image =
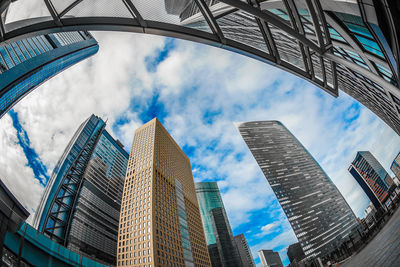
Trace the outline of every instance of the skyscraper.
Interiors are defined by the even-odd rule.
[[[211,259],[212,266],[241,266],[241,260],[233,238],[232,232],[221,197],[218,186],[216,182],[201,182],[195,184],[197,197],[199,204],[201,217],[208,247]]]
[[[246,267],[255,267],[255,265],[249,246],[246,239],[243,234],[239,234],[239,235],[234,236],[234,240],[236,244],[242,263],[243,266]]]
[[[400,181],[400,154],[399,152],[393,161],[390,168],[395,175],[398,181]]]
[[[304,258],[305,256],[304,252],[299,243],[295,243],[290,245],[289,246],[287,250],[287,254],[289,259],[291,263],[295,261],[298,262]]]
[[[201,221],[199,206],[196,196],[190,161],[159,121],[155,118],[135,131],[124,187],[118,234],[118,266],[189,266],[210,266],[210,262]]]
[[[376,159],[369,151],[359,151],[356,156],[352,163],[348,169],[350,173],[356,180],[367,195],[375,207],[378,209],[385,206],[385,202],[389,199],[390,195],[393,191],[395,186],[393,180],[382,166]]]
[[[339,191],[331,180],[305,148],[290,132],[283,124],[277,121],[256,121],[252,122],[239,123],[238,128],[242,136],[272,188],[294,231],[307,257],[322,257],[332,249],[335,243],[348,235],[351,229],[357,225],[356,219],[351,209]]]
[[[0,118],[20,100],[27,94],[42,83],[74,64],[95,54],[99,48],[96,40],[92,37],[90,33],[85,31],[76,31],[74,32],[54,33],[30,37],[6,44],[4,42],[0,46]]]
[[[34,219],[34,225],[41,233],[71,250],[101,262],[111,265],[116,265],[117,234],[120,208],[125,174],[128,161],[128,154],[123,148],[120,142],[114,139],[105,129],[106,123],[96,115],[92,115],[80,125],[69,143],[57,164],[46,187],[45,191]]]
[[[258,252],[262,267],[283,267],[283,265],[280,257],[278,252],[274,252],[273,250],[260,250]]]

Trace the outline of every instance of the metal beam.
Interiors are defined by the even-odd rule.
[[[53,19],[56,25],[61,27],[62,25],[62,23],[61,23],[59,15],[58,15],[56,10],[53,5],[50,1],[51,0],[44,0],[45,3],[47,8]]]
[[[219,39],[222,44],[226,44],[226,40],[221,29],[220,28],[215,18],[210,10],[204,0],[194,0],[196,4],[206,21],[213,33],[218,36]]]
[[[136,17],[140,25],[145,28],[147,25],[145,21],[137,9],[130,0],[122,0],[128,9],[130,13],[131,13],[133,17]]]
[[[320,54],[322,54],[321,48],[311,41],[309,40],[303,35],[293,29],[288,25],[271,15],[247,4],[243,2],[236,0],[221,0],[219,1],[231,6],[242,10],[271,24],[277,27],[301,42],[315,51]]]
[[[361,46],[361,45],[342,23],[335,18],[333,14],[326,12],[326,17],[327,21],[342,37],[355,51],[363,60],[368,67],[372,72],[376,74],[378,73],[377,71],[370,61],[366,56],[364,52],[364,50]]]

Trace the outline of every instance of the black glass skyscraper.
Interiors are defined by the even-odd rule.
[[[256,121],[237,124],[241,135],[249,148],[272,188],[294,231],[307,257],[322,257],[332,249],[335,243],[346,237],[352,228],[357,225],[356,219],[351,209],[335,185],[310,154],[282,123],[275,121]]]
[[[117,244],[118,225],[124,180],[129,155],[123,148],[120,142],[112,137],[105,129],[106,123],[97,116],[93,115],[82,123],[69,143],[57,164],[46,187],[45,191],[34,219],[34,225],[41,233],[71,250],[106,264],[115,265]]]
[[[54,33],[30,37],[6,44],[0,45],[0,118],[20,100],[26,95],[42,83],[69,67],[91,56],[97,52],[99,47],[96,40],[92,37],[90,33],[85,31],[77,31],[75,32]]]

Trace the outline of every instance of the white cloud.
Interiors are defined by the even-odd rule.
[[[28,162],[21,147],[18,142],[16,129],[12,125],[12,121],[10,115],[5,115],[0,121],[0,178],[11,192],[17,199],[28,211],[32,215],[36,209],[39,203],[41,195],[45,189],[34,176],[32,169],[28,166]]]

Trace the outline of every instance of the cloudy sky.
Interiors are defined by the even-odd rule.
[[[33,214],[36,209],[48,178],[57,161],[79,124],[93,113],[108,121],[107,129],[129,149],[131,145],[135,129],[157,116],[191,160],[195,181],[218,181],[229,218],[234,234],[244,233],[251,247],[255,261],[259,263],[257,253],[258,249],[273,249],[279,252],[287,265],[286,247],[297,240],[269,185],[234,125],[234,121],[271,120],[280,120],[306,147],[332,179],[351,206],[357,216],[362,217],[369,200],[346,170],[359,150],[370,150],[387,170],[400,149],[400,138],[375,115],[344,93],[336,99],[312,85],[292,75],[271,66],[231,52],[195,43],[156,36],[123,33],[95,32],[94,36],[100,44],[100,50],[95,56],[70,68],[44,84],[26,97],[0,120],[0,177],[23,204]]]

